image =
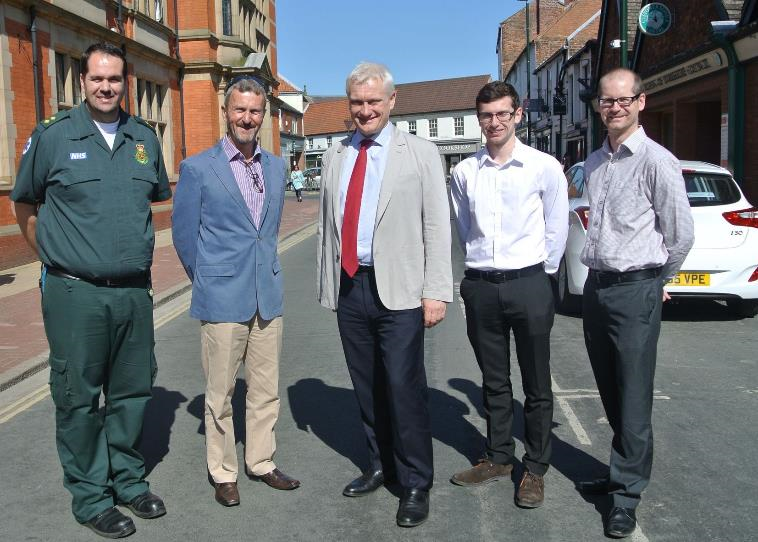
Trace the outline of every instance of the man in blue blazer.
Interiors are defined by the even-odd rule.
[[[238,470],[231,401],[238,369],[243,361],[247,383],[245,465],[251,475],[276,489],[295,489],[301,484],[280,471],[272,460],[275,450],[274,428],[279,412],[278,376],[282,337],[283,285],[277,245],[286,182],[284,161],[259,147],[256,138],[266,113],[266,91],[254,77],[243,76],[232,80],[226,90],[222,112],[227,124],[227,135],[215,146],[182,162],[174,202],[172,233],[175,249],[193,285],[190,316],[201,321],[201,359],[207,383],[205,397],[205,424],[208,471],[214,483],[216,501],[225,506],[239,505],[239,494],[236,483]]]

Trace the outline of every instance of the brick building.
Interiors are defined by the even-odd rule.
[[[99,1],[59,0],[1,0],[0,5],[0,226],[15,224],[10,208],[9,198],[22,148],[37,123],[57,112],[78,105],[81,100],[79,80],[81,53],[94,41],[107,41],[124,48],[127,59],[126,99],[122,105],[128,112],[141,116],[154,126],[161,143],[169,177],[175,182],[181,159],[211,146],[226,131],[219,111],[229,79],[239,74],[255,74],[266,82],[273,98],[276,94],[276,45],[275,0],[103,0]],[[271,106],[260,136],[262,145],[276,153],[280,151],[279,134],[279,107]]]
[[[758,159],[751,150],[758,141],[757,101],[746,97],[748,90],[758,83],[758,27],[755,0],[722,0],[701,3],[695,11],[688,0],[666,0],[662,2],[672,14],[670,28],[659,35],[644,34],[637,25],[638,9],[629,8],[630,19],[634,14],[634,22],[629,24],[630,44],[629,65],[642,76],[647,97],[646,108],[641,115],[641,121],[648,135],[669,149],[680,159],[700,160],[723,165],[731,170],[751,201],[758,202]],[[620,63],[618,51],[607,46],[618,34],[618,13],[616,0],[605,0],[598,41],[600,45],[597,74],[601,75]]]

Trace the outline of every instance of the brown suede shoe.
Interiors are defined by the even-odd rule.
[[[292,490],[298,488],[300,485],[300,481],[290,477],[277,468],[262,476],[254,476],[254,478],[264,482],[272,488],[280,490]]]
[[[494,463],[487,459],[480,459],[478,464],[464,471],[454,474],[450,479],[452,483],[462,486],[476,486],[487,483],[496,481],[506,477],[510,476],[513,468],[512,464],[503,465]]]
[[[516,494],[516,504],[521,507],[528,508],[536,508],[542,506],[544,499],[544,481],[543,476],[537,475],[526,470],[523,475]]]
[[[240,504],[240,498],[236,482],[227,482],[223,483],[215,483],[215,499],[222,505],[228,507],[235,506]]]

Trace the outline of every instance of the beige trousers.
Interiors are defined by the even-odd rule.
[[[263,475],[273,470],[275,466],[272,460],[276,448],[274,427],[278,417],[280,402],[278,389],[279,362],[281,350],[283,325],[281,316],[268,321],[261,319],[257,313],[250,322],[236,323],[201,322],[201,357],[206,380],[205,407],[205,427],[208,471],[216,483],[233,482],[237,480],[238,468],[231,401],[240,364],[244,361],[245,380],[247,385],[245,418],[246,422],[245,461],[249,472],[255,475]]]

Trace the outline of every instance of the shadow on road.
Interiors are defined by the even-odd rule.
[[[246,385],[245,380],[239,377],[236,381],[232,397],[233,423],[235,438],[235,443],[244,442],[246,430],[245,425],[245,407]],[[197,432],[200,435],[205,435],[205,426],[204,422],[205,410],[205,394],[199,394],[191,401],[187,407],[187,411],[200,421]]]
[[[0,274],[0,286],[12,283],[15,279],[16,275],[13,273],[8,273],[6,274]]]
[[[580,481],[593,479],[608,475],[608,466],[582,450],[559,438],[553,433],[552,442],[551,466],[575,484]],[[454,389],[464,394],[480,415],[484,418],[482,387],[469,380],[456,378],[448,380],[449,385]],[[513,438],[524,443],[524,422],[523,405],[519,400],[513,400]],[[608,513],[610,506],[610,500],[605,497],[595,497],[587,495],[581,495],[584,500],[593,505],[598,513],[603,517]],[[485,439],[477,430],[479,447],[474,451],[473,456],[467,455],[473,464],[476,458],[485,456]],[[519,483],[523,467],[518,459],[515,461],[517,468],[513,471],[512,480],[515,488]],[[561,425],[553,421],[553,428]],[[476,444],[472,438],[472,444]]]
[[[181,392],[168,390],[163,387],[154,387],[152,391],[153,395],[146,407],[140,451],[144,455],[146,470],[146,475],[150,473],[162,460],[169,452],[169,444],[172,427],[176,417],[176,412],[181,404],[188,400]]]

